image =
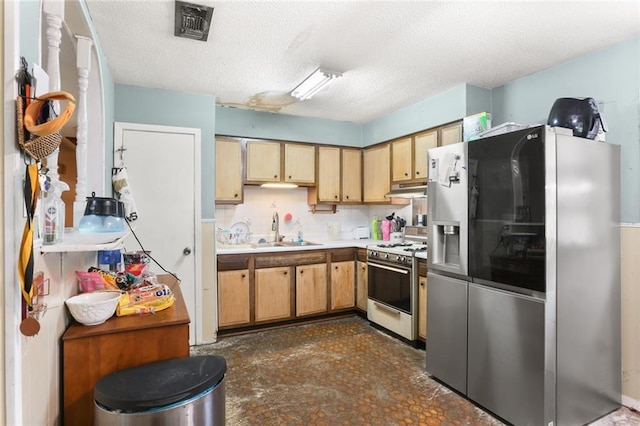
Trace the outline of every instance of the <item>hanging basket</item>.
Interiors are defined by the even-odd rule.
[[[18,142],[20,146],[25,152],[27,154],[36,160],[40,161],[55,151],[60,145],[62,141],[62,136],[60,131],[44,136],[39,136],[31,135],[30,139],[25,140],[24,113],[24,101],[22,97],[18,96],[16,100],[17,125],[18,137]]]

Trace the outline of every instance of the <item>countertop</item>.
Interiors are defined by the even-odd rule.
[[[271,246],[259,246],[255,247],[250,244],[238,244],[230,245],[217,243],[216,250],[218,255],[233,254],[241,254],[245,253],[250,254],[255,253],[304,251],[307,250],[322,250],[353,247],[356,248],[365,248],[369,245],[383,243],[383,241],[370,239],[332,240],[328,240],[324,241],[316,239],[309,239],[310,242],[317,243],[317,245],[295,246],[279,246],[275,247]]]

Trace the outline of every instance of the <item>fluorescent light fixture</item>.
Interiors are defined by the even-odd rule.
[[[298,186],[297,184],[289,183],[265,183],[260,186],[263,188],[267,188],[284,189],[297,188]]]
[[[302,101],[310,98],[319,91],[332,80],[342,76],[342,73],[326,70],[327,69],[318,68],[291,92],[292,96]]]

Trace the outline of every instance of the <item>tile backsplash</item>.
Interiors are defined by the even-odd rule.
[[[383,218],[395,212],[397,216],[403,217],[410,223],[412,214],[411,205],[337,205],[337,213],[312,213],[307,202],[307,188],[283,189],[268,189],[249,186],[244,187],[244,203],[237,205],[217,205],[215,209],[216,224],[219,228],[228,229],[236,222],[244,222],[249,225],[252,236],[252,243],[262,237],[272,241],[274,234],[271,228],[273,212],[277,210],[280,220],[279,232],[288,240],[297,236],[297,223],[301,224],[304,240],[327,240],[339,235],[341,239],[353,239],[355,235],[355,228],[359,226],[370,226],[373,216]],[[291,220],[286,222],[285,217],[287,213],[291,214]],[[320,206],[321,210],[330,206]]]

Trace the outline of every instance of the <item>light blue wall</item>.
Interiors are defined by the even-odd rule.
[[[606,142],[621,145],[621,180],[622,198],[621,213],[623,222],[640,222],[640,37],[593,53],[582,56],[560,65],[517,80],[507,85],[492,90],[493,120],[494,125],[505,122],[514,122],[524,124],[546,123],[550,109],[556,99],[562,97],[592,97],[599,103],[610,130],[606,135]]]
[[[361,147],[362,129],[360,124],[323,119],[303,117],[227,107],[216,106],[216,133],[221,135],[295,141],[322,144],[330,144]]]
[[[115,84],[115,121],[195,128],[201,129],[202,150],[201,148],[202,192],[201,202],[202,208],[202,219],[208,219],[214,218],[215,183],[213,169],[215,162],[215,126],[216,118],[215,97],[207,95],[187,93]]]
[[[466,115],[466,101],[467,85],[463,84],[409,106],[400,109],[364,124],[363,129],[363,146],[367,146],[423,130],[460,119]]]
[[[460,119],[466,115],[469,108],[467,104],[470,99],[474,106],[483,105],[479,111],[485,111],[490,105],[490,91],[463,84],[442,93],[363,124],[314,118],[310,118],[218,106],[216,108],[216,133],[222,135],[262,138],[266,139],[289,140],[313,143],[323,143],[359,147],[363,147],[382,142]]]
[[[463,116],[468,116],[483,112],[492,112],[492,101],[491,90],[478,87],[477,86],[467,85],[466,100],[466,112]]]

